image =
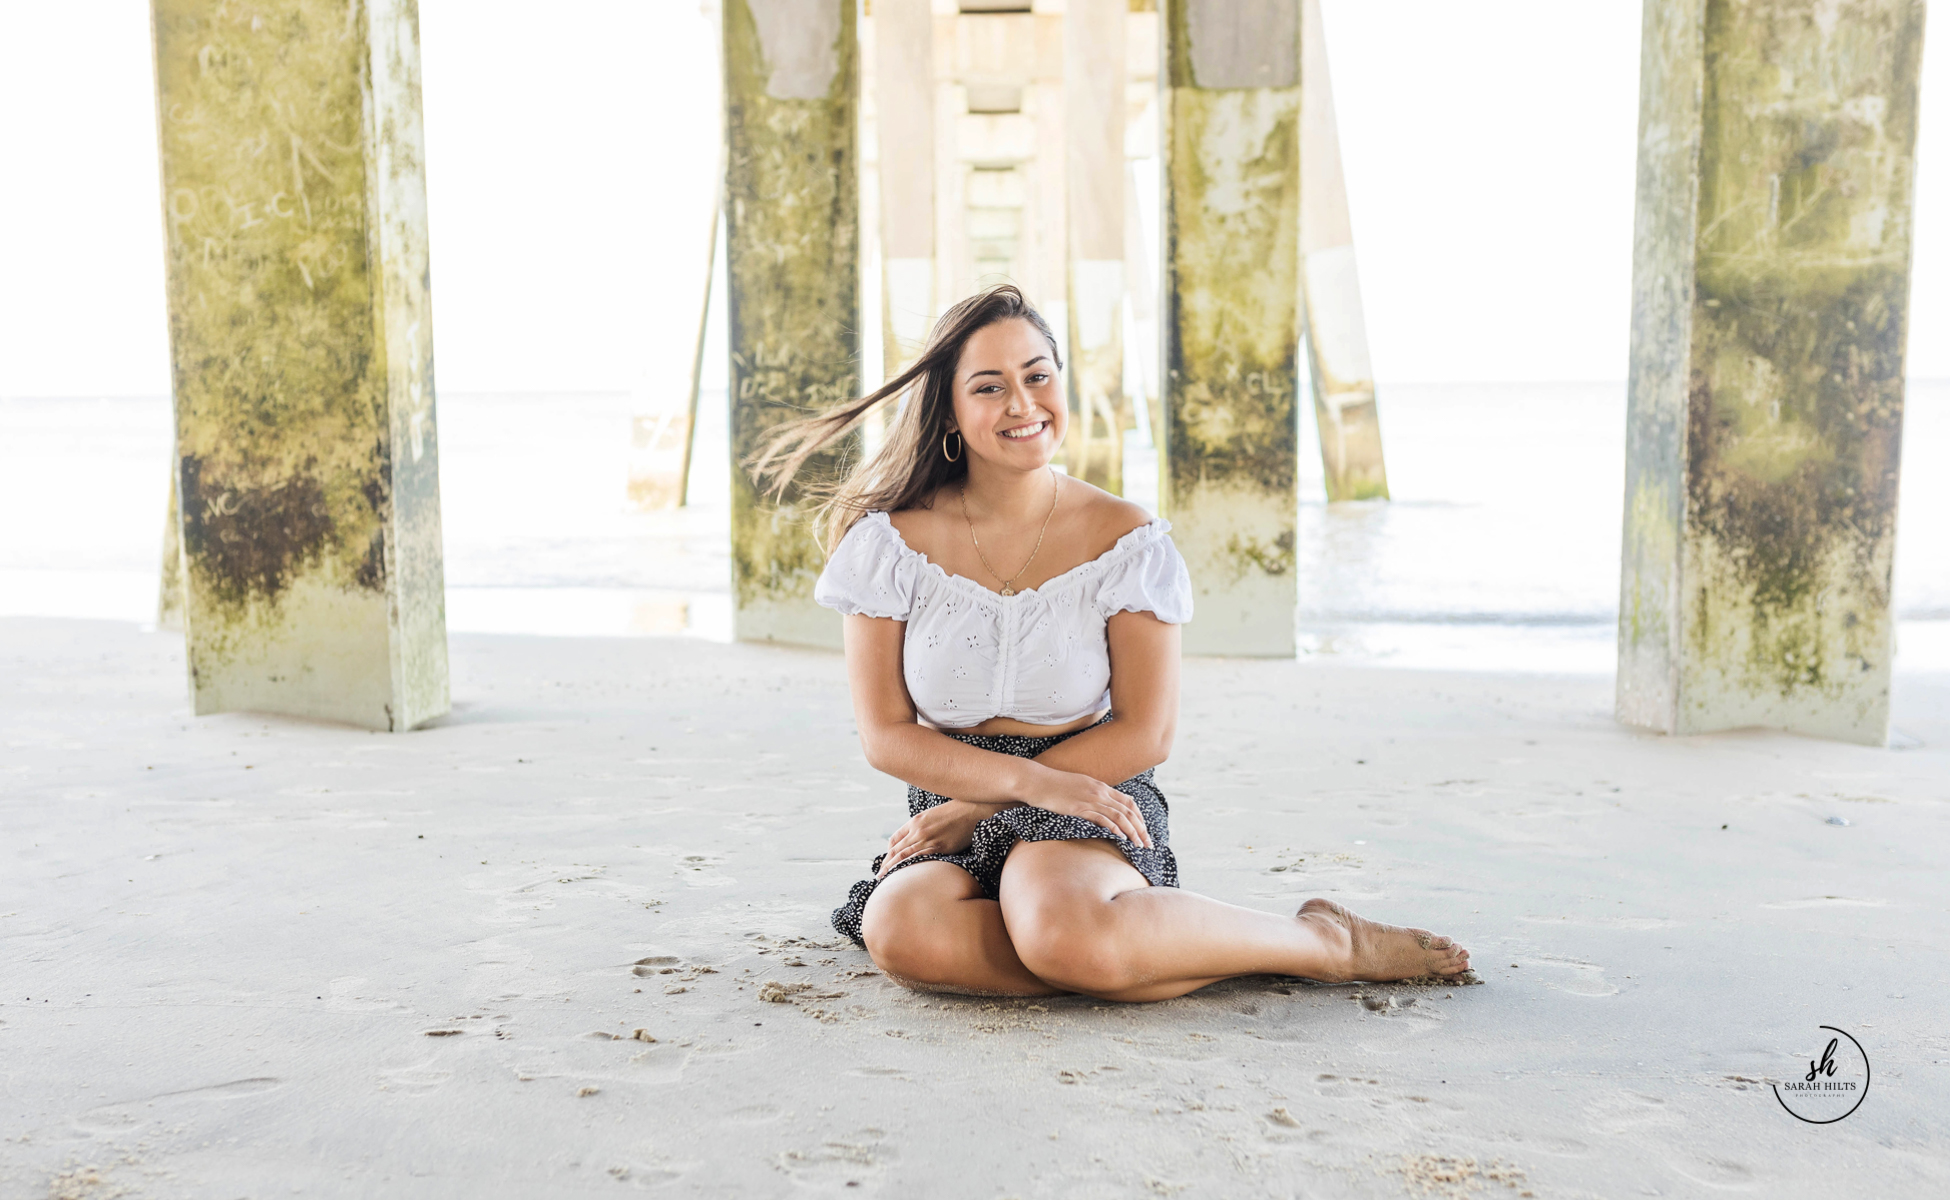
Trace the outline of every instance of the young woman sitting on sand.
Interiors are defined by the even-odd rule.
[[[1309,899],[1293,917],[1240,908],[1179,889],[1165,801],[1152,776],[1172,747],[1178,711],[1180,625],[1192,617],[1191,583],[1163,519],[1050,467],[1069,423],[1056,339],[1018,289],[1003,286],[962,301],[941,317],[916,364],[871,395],[780,428],[752,464],[759,481],[781,491],[812,454],[836,441],[876,405],[907,395],[883,447],[824,493],[822,516],[831,554],[814,596],[844,614],[847,664],[861,742],[871,765],[908,783],[909,817],[832,920],[892,978],[915,989],[990,995],[1081,993],[1110,1001],[1173,998],[1227,977],[1268,972],[1329,981],[1379,981],[1464,972],[1469,954],[1445,936],[1368,921],[1325,899]]]

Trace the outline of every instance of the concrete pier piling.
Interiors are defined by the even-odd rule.
[[[1070,371],[1071,423],[1067,444],[1069,473],[1121,495],[1125,432],[1136,424],[1124,387],[1123,309],[1124,301],[1124,225],[1127,19],[1130,0],[1067,0],[1063,29],[1069,220]]]
[[[1165,12],[1163,338],[1168,482],[1160,489],[1196,591],[1197,614],[1184,633],[1189,653],[1278,656],[1295,654],[1297,474],[1296,403],[1300,282],[1299,230],[1300,0],[1180,0]]]
[[[246,709],[339,720],[376,729],[406,730],[449,711],[416,7],[411,0],[287,0],[272,6],[239,7],[210,0],[153,0],[186,637],[194,709],[199,714]]]
[[[1873,745],[1887,741],[1892,634],[1890,595],[1902,409],[1919,62],[1924,8],[1922,1],[1680,0],[1645,6],[1617,714],[1623,722],[1678,734],[1760,725]]]
[[[1327,495],[1330,501],[1387,499],[1388,492],[1375,390],[1367,340],[1319,0],[1301,0],[1302,105],[1300,122],[1302,299],[1311,389],[1319,434]]]
[[[739,464],[769,430],[783,421],[855,396],[860,386],[858,319],[859,239],[857,136],[858,56],[854,0],[724,0],[727,268],[730,354],[734,635],[740,639],[837,646],[841,635],[838,615],[814,605],[811,592],[823,561],[797,488],[777,504],[760,496]],[[831,469],[848,449],[842,446],[809,465],[813,472]]]

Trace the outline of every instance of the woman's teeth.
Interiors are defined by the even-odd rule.
[[[1000,436],[1013,440],[1020,440],[1036,436],[1047,426],[1047,421],[1033,425],[1025,426],[1003,432]]]

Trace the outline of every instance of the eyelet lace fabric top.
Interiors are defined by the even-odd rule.
[[[969,579],[950,574],[907,545],[884,512],[872,512],[855,523],[836,548],[814,589],[815,601],[845,614],[905,620],[903,670],[909,694],[921,716],[939,729],[963,729],[1000,715],[1040,726],[1063,724],[1107,708],[1110,673],[1106,623],[1118,611],[1146,611],[1169,623],[1181,624],[1192,618],[1192,592],[1186,565],[1168,536],[1169,523],[1159,518],[1126,533],[1105,555],[1007,598]]]

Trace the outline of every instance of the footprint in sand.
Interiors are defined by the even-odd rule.
[[[111,1138],[125,1135],[146,1123],[146,1119],[124,1106],[110,1105],[77,1114],[71,1119],[73,1127],[84,1136]]]
[[[672,1164],[654,1165],[637,1162],[622,1162],[606,1167],[605,1174],[610,1178],[620,1183],[631,1184],[638,1188],[647,1190],[661,1188],[680,1179],[688,1168],[690,1164],[680,1165]]]
[[[330,981],[326,999],[328,1009],[333,1012],[353,1013],[403,1010],[405,1006],[373,994],[381,989],[363,977],[339,977]]]
[[[797,1181],[818,1185],[840,1182],[845,1186],[855,1186],[880,1172],[888,1162],[898,1158],[897,1152],[883,1141],[884,1131],[877,1129],[864,1129],[844,1138],[825,1142],[817,1146],[786,1151],[778,1156],[776,1162],[780,1170]]]
[[[1379,1095],[1380,1080],[1375,1078],[1344,1076],[1332,1074],[1316,1075],[1315,1095],[1329,1099],[1343,1099],[1354,1098],[1371,1099]]]
[[[1705,1157],[1692,1154],[1666,1155],[1662,1160],[1678,1174],[1693,1183],[1718,1189],[1742,1189],[1757,1186],[1761,1181],[1754,1170],[1745,1164],[1729,1159]]]
[[[1597,964],[1569,958],[1547,955],[1534,955],[1522,960],[1525,967],[1541,972],[1546,987],[1579,996],[1600,997],[1618,994],[1621,989],[1605,979],[1605,968]]]
[[[1605,1135],[1618,1135],[1676,1123],[1679,1119],[1662,1098],[1629,1092],[1617,1092],[1592,1106],[1590,1124],[1593,1130]]]
[[[436,1067],[430,1059],[422,1062],[382,1071],[380,1077],[380,1090],[392,1093],[417,1096],[429,1094],[439,1089],[452,1075],[451,1071]]]
[[[652,1079],[662,1082],[675,1081],[683,1075],[692,1052],[691,1048],[667,1043],[658,1043],[645,1046],[628,1055],[631,1079]],[[626,1039],[622,1044],[633,1044]]]
[[[716,867],[724,861],[721,857],[705,855],[686,855],[676,865],[678,875],[688,887],[717,887],[734,885],[736,880],[718,872]]]

